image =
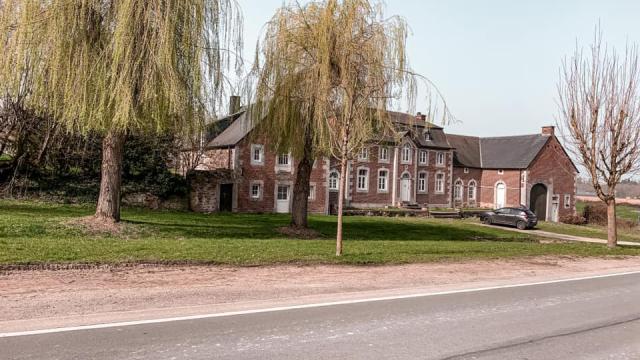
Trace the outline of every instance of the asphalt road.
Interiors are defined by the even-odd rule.
[[[614,359],[640,359],[640,273],[612,277],[471,292],[339,305],[162,323],[0,338],[0,359],[299,359]]]

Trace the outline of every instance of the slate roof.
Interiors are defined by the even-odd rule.
[[[254,126],[253,122],[250,116],[248,115],[246,110],[243,110],[238,113],[233,115],[236,118],[226,128],[207,144],[206,148],[218,148],[233,147],[241,140],[248,135],[251,130],[253,130]],[[223,121],[222,119],[218,121]]]
[[[449,141],[455,149],[455,161],[460,165],[468,167],[494,169],[524,169],[528,167],[551,137],[547,135],[537,134],[527,135],[496,137],[487,137],[483,138],[457,135],[448,135]]]
[[[448,134],[447,137],[450,145],[455,148],[454,155],[454,165],[467,167],[478,168],[482,167],[480,152],[480,142],[478,137]]]
[[[389,111],[388,113],[392,121],[399,126],[398,133],[401,137],[408,135],[421,147],[428,147],[446,149],[450,149],[451,147],[443,130],[443,128],[432,123],[414,119],[412,115],[404,113]],[[232,147],[249,134],[253,129],[255,125],[245,108],[239,112],[221,119],[213,124],[221,125],[216,127],[218,131],[214,135],[212,139],[207,144],[206,148],[211,149]],[[423,133],[427,127],[431,133],[431,141],[425,141]],[[391,141],[392,137],[385,137],[383,140]]]

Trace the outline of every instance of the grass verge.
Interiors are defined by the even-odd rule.
[[[461,221],[411,218],[345,217],[345,256],[337,258],[334,254],[335,216],[311,216],[310,225],[322,238],[304,240],[289,238],[276,230],[288,224],[288,215],[271,215],[224,214],[208,215],[185,212],[153,211],[138,209],[124,209],[122,216],[125,223],[124,230],[116,235],[89,233],[68,224],[74,218],[90,215],[94,209],[88,206],[2,200],[0,204],[0,265],[69,264],[179,263],[240,265],[247,266],[291,263],[300,264],[393,264],[452,260],[491,259],[546,255],[579,256],[640,255],[640,249],[622,248],[611,251],[600,245],[571,243],[541,244],[532,236],[499,229],[478,227]]]

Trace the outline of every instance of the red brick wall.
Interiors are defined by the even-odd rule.
[[[298,162],[293,156],[292,171],[276,171],[277,153],[271,150],[267,141],[254,139],[241,141],[236,147],[238,166],[241,175],[239,181],[235,184],[236,204],[235,211],[242,212],[275,212],[275,192],[277,183],[287,184],[291,185],[291,197],[293,193],[293,186],[295,182],[295,172]],[[315,198],[309,200],[308,207],[309,212],[316,213],[326,213],[326,174],[327,168],[323,159],[318,159],[313,167],[310,181],[315,187]],[[257,144],[264,145],[264,160],[262,165],[255,165],[251,163],[251,144]],[[262,199],[252,199],[250,195],[252,181],[262,181]]]
[[[527,197],[529,197],[531,188],[536,184],[541,183],[546,185],[548,191],[559,196],[559,215],[561,219],[564,216],[575,214],[576,178],[577,174],[569,158],[564,151],[556,137],[551,137],[549,142],[547,143],[529,168],[527,186]],[[570,195],[570,207],[567,209],[564,204],[564,194]]]
[[[388,146],[388,162],[379,162],[379,146],[370,146],[368,149],[368,160],[357,160],[352,163],[352,171],[350,175],[350,185],[351,203],[355,205],[376,206],[380,206],[391,205],[392,201],[393,180],[393,146]],[[369,171],[368,191],[357,190],[357,176],[359,168],[367,168]],[[381,169],[387,170],[387,191],[378,191],[378,174]],[[339,172],[339,164],[335,161],[336,168]]]
[[[506,206],[519,206],[521,203],[521,170],[503,170],[503,174],[499,174],[499,169],[482,169],[481,192],[479,207],[495,208],[495,187],[500,180],[506,184]]]
[[[394,181],[396,192],[395,201],[400,204],[401,178],[405,172],[410,175],[412,190],[412,201],[422,205],[443,206],[449,206],[451,194],[452,152],[448,150],[442,150],[445,154],[445,164],[441,166],[436,166],[436,150],[420,149],[413,148],[410,164],[404,164],[400,161],[402,146],[397,147],[398,165],[395,180],[393,176],[393,166],[395,147],[389,145],[389,162],[379,162],[379,146],[370,146],[368,160],[353,160],[349,177],[349,193],[351,205],[357,207],[375,207],[394,206],[393,199]],[[357,191],[357,175],[358,169],[363,167],[369,169],[369,186],[368,191]],[[378,192],[378,173],[380,169],[388,170],[389,178],[387,192]],[[435,175],[439,170],[445,174],[444,185],[444,194],[435,194]],[[417,192],[418,173],[427,171],[427,193]],[[426,150],[428,154],[427,163],[422,165],[419,161],[419,150]],[[339,163],[332,159],[331,168],[339,172]],[[330,204],[334,205],[337,201],[337,195],[332,193]]]
[[[456,207],[480,207],[482,196],[482,189],[481,184],[483,170],[475,168],[468,168],[468,173],[464,172],[465,167],[453,167],[453,187],[458,179],[462,180],[463,185],[462,192],[462,200],[461,202],[453,200]],[[475,179],[476,187],[476,193],[475,200],[469,200],[469,182]],[[453,195],[453,189],[452,191],[452,197]]]

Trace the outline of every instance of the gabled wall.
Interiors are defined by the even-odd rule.
[[[536,183],[541,183],[546,186],[549,193],[550,200],[553,195],[557,195],[559,203],[559,218],[575,214],[576,179],[577,173],[571,161],[563,149],[560,143],[555,136],[550,136],[549,140],[529,167],[527,174],[527,205],[528,205],[531,189]],[[565,208],[565,194],[569,195],[570,201],[569,206]],[[548,208],[547,214],[551,213]]]

